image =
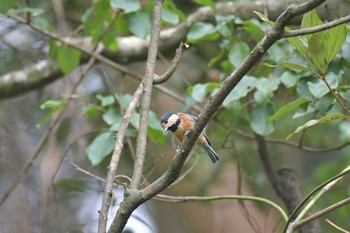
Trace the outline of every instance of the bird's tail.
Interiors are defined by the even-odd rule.
[[[214,163],[220,159],[220,157],[218,155],[210,145],[206,145],[208,146],[202,147],[205,149],[213,163]]]

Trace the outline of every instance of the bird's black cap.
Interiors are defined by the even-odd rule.
[[[169,118],[171,118],[169,117],[173,115],[174,114],[178,114],[174,112],[169,112],[165,114],[161,117],[161,124],[162,122],[167,123]]]

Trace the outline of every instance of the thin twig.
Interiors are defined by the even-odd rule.
[[[69,163],[78,171],[84,173],[84,174],[93,178],[104,183],[106,182],[106,180],[96,175],[91,173],[92,172],[89,172],[86,170],[80,167],[72,161]]]
[[[176,70],[180,61],[183,49],[184,48],[188,48],[189,46],[181,41],[179,46],[177,50],[176,51],[174,59],[173,59],[171,64],[163,75],[160,76],[160,77],[156,75],[154,78],[153,83],[154,84],[158,84],[166,82],[173,74]]]
[[[293,229],[297,229],[306,224],[336,209],[343,206],[348,203],[350,203],[350,197],[349,197],[330,206],[311,215],[293,224]]]
[[[350,233],[350,231],[348,231],[338,226],[330,220],[328,219],[325,220],[325,221],[332,226],[338,230],[344,233]]]
[[[318,74],[318,75],[323,81],[326,85],[327,87],[334,97],[339,104],[346,113],[348,115],[350,115],[350,112],[348,108],[343,102],[340,98],[338,94],[336,93],[335,92],[330,85],[326,79],[326,77],[322,74]]]
[[[350,166],[348,166],[340,173],[321,184],[309,193],[298,205],[293,211],[290,215],[283,231],[284,232],[289,232],[287,233],[293,232],[294,227],[293,229],[295,223],[299,222],[303,216],[305,216],[306,212],[311,208],[320,197],[338,182],[344,176],[349,173],[350,173]],[[299,211],[301,212],[299,215]]]
[[[230,199],[241,200],[245,200],[259,202],[267,204],[275,209],[280,213],[284,220],[288,218],[286,214],[282,208],[273,202],[267,199],[262,198],[254,196],[229,195],[208,196],[175,196],[162,194],[158,194],[156,199],[154,200],[172,202],[177,203],[193,201],[204,201],[225,200]]]
[[[293,37],[305,35],[315,33],[329,29],[345,23],[350,22],[350,15],[343,17],[332,21],[327,23],[322,24],[317,26],[306,28],[293,30],[289,31],[285,31],[282,35],[283,38]]]
[[[326,148],[321,148],[321,149],[305,146],[301,146],[300,148],[299,143],[298,143],[291,141],[283,140],[275,138],[267,138],[269,137],[265,138],[265,139],[267,143],[271,143],[284,145],[294,147],[301,150],[312,153],[323,153],[340,150],[350,145],[350,141],[334,147]],[[250,139],[254,139],[254,135],[237,129],[235,129],[235,133],[237,133],[237,134]]]

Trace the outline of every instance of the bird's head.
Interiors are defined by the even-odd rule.
[[[164,130],[164,132],[167,132],[169,130],[173,132],[175,132],[177,130],[178,126],[179,125],[181,121],[178,114],[173,112],[169,112],[162,116],[161,121],[161,126]]]

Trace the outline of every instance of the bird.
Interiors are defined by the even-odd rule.
[[[194,116],[186,113],[178,112],[179,113],[172,112],[168,112],[161,117],[161,126],[164,130],[165,133],[169,130],[173,132],[177,138],[181,141],[183,140],[188,131],[194,124],[197,120],[197,117]],[[203,148],[206,151],[210,158],[213,163],[216,163],[220,158],[217,153],[213,149],[209,140],[205,133],[204,129],[202,133],[201,133],[196,141],[196,144]]]

